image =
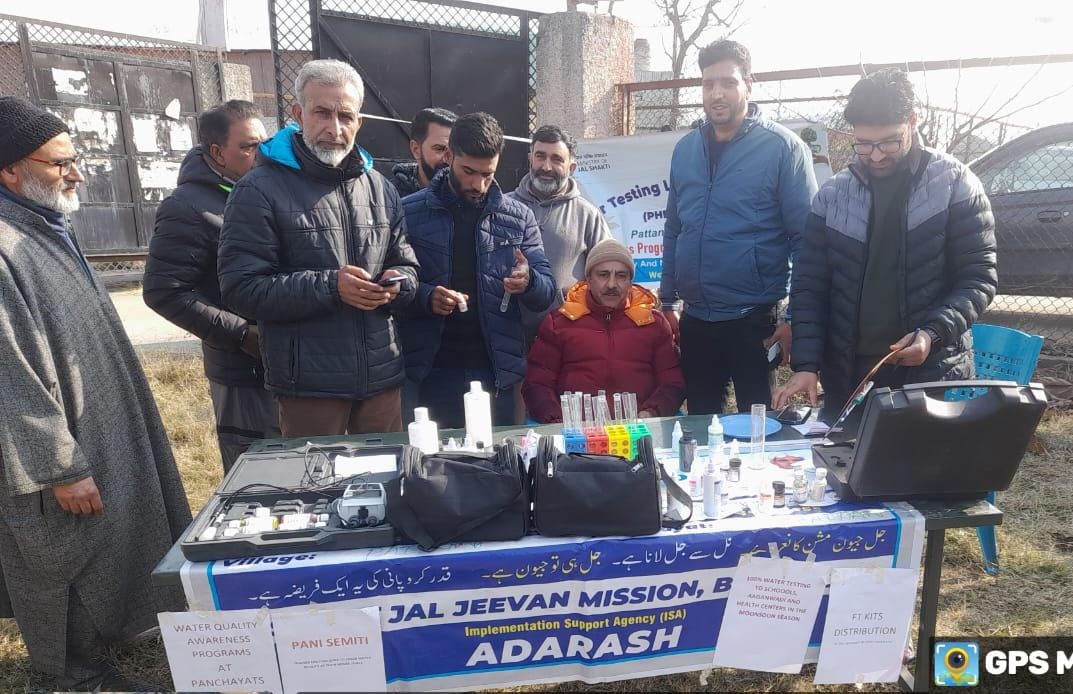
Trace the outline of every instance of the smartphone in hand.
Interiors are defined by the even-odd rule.
[[[395,275],[386,277],[382,276],[376,282],[381,286],[388,287],[397,284],[401,284],[405,282],[407,278],[403,275]]]

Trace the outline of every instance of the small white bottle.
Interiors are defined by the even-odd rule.
[[[682,437],[682,429],[680,421],[676,421],[672,430],[671,451],[677,455],[679,451],[679,444]]]
[[[706,518],[713,519],[718,518],[720,510],[721,492],[719,485],[718,471],[713,462],[709,460],[702,478],[703,500],[703,507]]]
[[[710,457],[714,458],[717,452],[721,452],[723,445],[724,430],[717,415],[713,415],[707,430],[708,438],[708,447]]]
[[[810,501],[817,502],[822,502],[825,497],[827,484],[826,480],[827,472],[826,468],[817,467],[815,471],[815,476],[810,493]]]
[[[420,407],[414,410],[415,420],[408,425],[409,444],[419,449],[425,454],[434,454],[439,452],[438,425],[434,422],[429,420],[428,408]]]
[[[479,381],[471,381],[471,390],[464,395],[464,404],[466,431],[466,436],[471,439],[474,443],[479,442],[486,446],[491,446],[493,442],[491,408],[490,397],[489,393],[483,391]]]

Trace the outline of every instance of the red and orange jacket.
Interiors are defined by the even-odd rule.
[[[672,416],[683,402],[684,380],[670,326],[658,309],[658,301],[652,293],[634,284],[623,308],[608,309],[592,299],[584,280],[571,287],[562,306],[544,318],[528,358],[528,370],[522,391],[530,416],[542,423],[562,421],[559,396],[563,392],[578,391],[595,395],[599,390],[636,393],[639,411],[647,411],[656,416]]]

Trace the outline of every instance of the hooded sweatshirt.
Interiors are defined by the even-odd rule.
[[[556,299],[548,310],[540,313],[523,312],[523,323],[528,343],[532,342],[545,315],[562,304],[562,293],[576,282],[585,279],[584,269],[588,251],[600,241],[612,237],[609,228],[598,208],[581,196],[579,186],[573,178],[568,178],[562,191],[546,199],[541,199],[532,186],[530,173],[523,177],[516,190],[507,195],[531,208],[540,229],[544,249],[552,268],[552,274],[556,287]]]

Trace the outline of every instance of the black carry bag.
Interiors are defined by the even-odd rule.
[[[537,455],[530,464],[533,504],[533,521],[538,533],[547,536],[637,536],[657,533],[662,527],[677,528],[689,521],[692,513],[692,500],[655,458],[652,437],[646,436],[637,441],[637,457],[633,460],[606,454],[561,453],[555,447],[550,436],[540,438]],[[660,480],[665,483],[668,496],[668,515],[661,515]]]
[[[492,453],[468,452],[445,452],[425,456],[416,448],[409,449],[399,478],[385,485],[387,500],[387,519],[405,539],[412,541],[424,550],[430,550],[450,542],[518,540],[527,534],[530,522],[528,482],[520,452],[509,439]]]

